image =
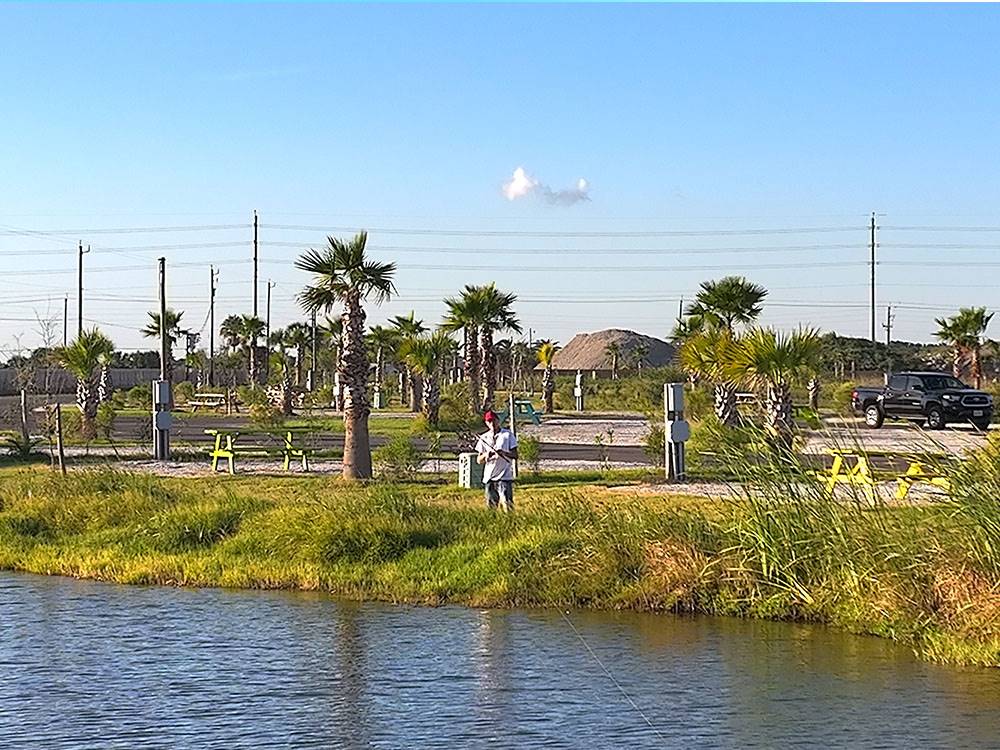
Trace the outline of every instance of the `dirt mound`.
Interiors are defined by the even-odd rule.
[[[556,353],[553,361],[554,369],[561,371],[602,371],[611,369],[612,356],[608,351],[609,346],[617,344],[619,351],[619,367],[631,366],[641,358],[644,366],[660,367],[672,364],[675,354],[675,346],[659,339],[623,329],[608,329],[592,333],[581,333],[573,337],[567,345]]]

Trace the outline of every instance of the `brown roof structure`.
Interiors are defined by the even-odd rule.
[[[623,368],[636,361],[635,351],[644,343],[649,349],[643,360],[644,366],[659,367],[673,363],[675,352],[674,346],[662,340],[627,330],[619,329],[608,329],[592,333],[580,333],[575,336],[561,349],[554,355],[553,366],[555,370],[565,372],[580,370],[585,371],[611,371],[611,357],[607,352],[608,345],[617,343],[621,351],[619,358],[619,367]]]

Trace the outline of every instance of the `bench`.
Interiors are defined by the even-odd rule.
[[[521,421],[530,420],[536,425],[540,425],[541,419],[541,412],[534,410],[531,400],[514,400],[514,412],[515,420]],[[502,424],[507,424],[509,417],[509,409],[497,412]]]
[[[283,469],[289,472],[291,461],[295,460],[300,461],[303,471],[309,471],[309,458],[313,451],[303,445],[303,439],[309,435],[310,431],[306,429],[287,428],[277,432],[243,432],[236,430],[214,429],[205,429],[204,433],[214,438],[214,445],[208,449],[213,472],[217,472],[219,460],[225,460],[228,466],[228,473],[235,474],[235,457],[281,457],[283,461]],[[254,444],[240,443],[241,436],[245,440],[249,438],[258,438]]]
[[[817,472],[817,476],[826,483],[827,493],[832,494],[837,484],[842,483],[863,486],[872,501],[876,500],[876,487],[880,480],[896,481],[897,485],[895,496],[897,500],[904,499],[915,483],[927,483],[949,491],[951,487],[949,479],[939,467],[948,458],[944,454],[852,449],[830,449],[828,454],[833,456],[833,464],[829,472],[823,471]],[[904,472],[876,467],[871,458],[904,460],[908,466]]]

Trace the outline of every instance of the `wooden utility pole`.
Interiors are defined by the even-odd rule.
[[[876,343],[876,235],[876,214],[872,211],[870,227],[871,274],[871,312],[870,319],[871,329],[871,339],[872,343]]]
[[[255,209],[253,215],[253,316],[258,317],[258,215]]]
[[[269,280],[267,282],[266,306],[265,327],[265,345],[270,351],[270,321],[271,299],[271,290],[276,284]]]
[[[888,305],[886,309],[886,321],[883,325],[886,332],[886,344],[887,348],[890,346],[891,342],[892,320],[893,322],[892,306]]]
[[[90,245],[85,251],[81,240],[78,246],[78,328],[77,335],[79,337],[83,330],[83,255],[90,252]]]
[[[317,369],[316,367],[317,349],[317,325],[316,314],[314,310],[311,317],[311,353],[310,368],[308,374],[308,389],[311,393],[317,387],[315,382]]]
[[[68,295],[64,295],[64,305],[63,328],[63,347],[66,347],[68,344]]]
[[[209,321],[210,332],[209,365],[209,372],[208,381],[210,386],[215,386],[214,355],[214,336],[215,332],[214,315],[214,309],[216,290],[217,271],[210,264],[210,298]]]

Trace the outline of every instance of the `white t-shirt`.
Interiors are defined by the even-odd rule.
[[[506,428],[501,428],[496,434],[488,430],[479,437],[476,449],[476,453],[488,453],[493,450],[502,450],[506,452],[512,451],[517,445],[516,436]],[[497,456],[484,464],[483,482],[502,480],[511,482],[514,478],[512,462],[504,457]]]

